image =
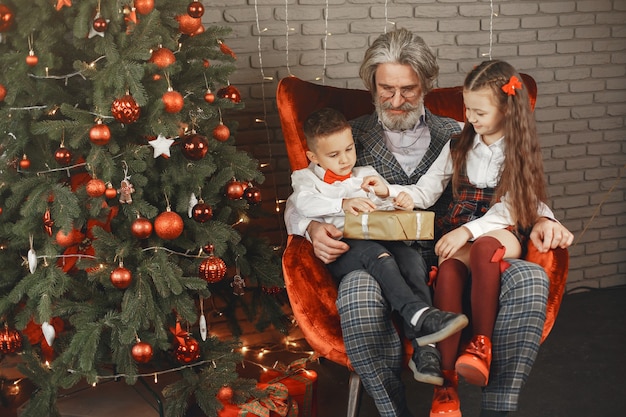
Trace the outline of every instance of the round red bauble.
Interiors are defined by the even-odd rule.
[[[211,206],[207,204],[200,200],[197,204],[193,206],[192,211],[192,218],[199,223],[203,223],[211,219],[213,214]]]
[[[233,397],[234,393],[234,391],[232,387],[228,386],[222,386],[218,391],[216,397],[223,402],[230,403]]]
[[[202,22],[200,18],[196,18],[192,17],[188,14],[184,14],[176,17],[179,23],[179,31],[184,34],[189,35],[193,34],[202,26]]]
[[[210,256],[204,260],[200,263],[199,270],[199,277],[205,280],[210,283],[216,283],[222,280],[226,273],[226,265],[224,261],[220,258],[215,256]]]
[[[188,336],[184,339],[184,343],[178,345],[176,352],[176,359],[181,363],[187,364],[196,361],[200,356],[200,350],[199,343],[193,338]]]
[[[244,194],[244,198],[251,204],[257,204],[261,202],[261,192],[259,188],[254,186],[249,186],[245,189]]]
[[[153,63],[158,67],[162,69],[167,67],[172,64],[176,62],[176,59],[174,54],[170,49],[161,47],[153,51],[149,61]]]
[[[69,233],[66,233],[61,230],[58,231],[55,238],[57,244],[63,247],[67,247],[75,245],[79,243],[83,240],[84,236],[80,231],[76,229],[72,229]]]
[[[54,157],[57,162],[62,165],[69,165],[72,159],[72,155],[70,151],[66,148],[64,146],[60,146],[55,152]]]
[[[217,95],[217,96],[221,98],[225,98],[230,100],[234,103],[239,103],[241,100],[241,95],[238,89],[232,85],[228,85],[228,86],[222,88],[218,90]]]
[[[204,8],[203,4],[199,1],[192,1],[188,6],[187,10],[189,15],[194,18],[199,18],[203,16],[204,12]]]
[[[244,193],[245,187],[244,189],[244,184],[233,179],[233,180],[229,181],[226,188],[226,194],[229,199],[236,200],[242,198]]]
[[[35,52],[31,51],[25,60],[26,60],[27,65],[33,67],[37,65],[38,63],[38,57],[33,53]]]
[[[124,289],[131,285],[132,280],[132,276],[131,272],[120,264],[120,265],[111,272],[110,276],[110,280],[113,286],[119,289]]]
[[[21,349],[22,345],[22,336],[17,330],[10,328],[5,324],[4,328],[0,332],[0,352],[4,354],[9,354],[14,353]]]
[[[137,103],[131,95],[128,94],[116,99],[112,102],[111,111],[114,118],[118,121],[122,123],[128,124],[133,123],[139,119],[140,115],[140,108]]]
[[[0,33],[8,31],[11,27],[14,21],[14,14],[12,10],[6,5],[0,4]]]
[[[215,95],[209,90],[208,89],[204,96],[204,100],[208,103],[213,103],[215,100]]]
[[[31,163],[27,156],[25,155],[24,154],[22,158],[19,162],[19,165],[20,169],[24,170],[28,170],[30,167]]]
[[[222,123],[220,122],[213,130],[212,134],[215,139],[219,141],[226,141],[230,136],[230,131],[228,127]]]
[[[111,132],[109,127],[101,121],[99,121],[90,129],[89,134],[90,141],[96,145],[104,145],[108,143],[111,137]]]
[[[209,145],[208,140],[203,136],[195,133],[190,135],[184,136],[181,146],[181,150],[183,154],[187,159],[194,160],[199,160],[203,158],[207,154]]]
[[[152,233],[153,227],[152,223],[147,219],[142,217],[138,217],[131,225],[131,232],[136,238],[141,239],[145,239],[149,237]]]
[[[6,96],[7,91],[5,86],[1,84],[0,85],[0,102],[4,101],[4,100]],[[205,95],[205,99],[206,101],[206,97]]]
[[[151,12],[154,8],[154,0],[135,0],[134,2],[134,6],[137,12],[143,15],[145,15]]]
[[[87,194],[91,197],[98,197],[104,194],[106,190],[106,186],[105,182],[99,179],[94,178],[88,181],[86,185],[86,190]]]
[[[107,199],[111,199],[116,197],[117,195],[117,191],[113,186],[111,183],[107,183],[105,192],[105,196]]]
[[[175,239],[181,235],[183,230],[183,219],[176,213],[169,210],[158,215],[154,222],[154,230],[159,237],[166,240],[171,240]]]
[[[198,35],[204,32],[205,31],[205,27],[202,25],[200,25],[197,30],[190,34],[191,37]]]
[[[151,359],[153,355],[153,347],[148,343],[139,341],[131,348],[131,354],[134,360],[140,363],[148,363]]]
[[[106,31],[108,24],[106,20],[102,17],[95,18],[92,24],[93,28],[96,32],[101,32],[99,33]]]
[[[184,100],[182,94],[176,91],[172,90],[163,94],[162,99],[164,106],[165,111],[169,113],[177,113],[181,111],[184,105]]]

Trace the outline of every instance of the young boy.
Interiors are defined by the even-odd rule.
[[[363,177],[379,174],[370,166],[356,167],[356,152],[350,124],[341,113],[331,108],[325,108],[312,113],[306,120],[303,127],[308,147],[307,156],[311,162],[308,167],[292,173],[292,185],[294,192],[289,198],[297,211],[309,221],[313,219],[335,224],[338,229],[343,229],[346,210],[355,214],[376,210],[376,205],[368,196],[367,191],[361,188]],[[431,294],[426,283],[427,269],[424,259],[403,241],[381,241],[344,239],[351,249],[335,261],[327,265],[331,273],[338,280],[353,270],[366,269],[379,283],[392,308],[398,312],[405,322],[408,336],[419,346],[436,343],[459,331],[469,323],[466,315],[444,312],[432,307]],[[395,198],[394,203],[402,208],[413,209],[413,200],[405,193]],[[441,384],[440,378],[435,378],[430,383]]]

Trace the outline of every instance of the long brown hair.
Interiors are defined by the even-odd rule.
[[[542,156],[535,124],[526,87],[515,89],[515,94],[509,95],[501,89],[514,76],[522,82],[521,77],[511,65],[505,62],[495,60],[482,62],[468,74],[464,83],[464,91],[475,91],[483,89],[489,89],[496,104],[504,115],[504,123],[505,159],[494,195],[494,203],[507,194],[507,206],[518,227],[531,228],[538,218],[537,210],[539,203],[547,201]],[[458,190],[461,175],[465,173],[467,155],[472,145],[476,133],[473,126],[467,120],[456,145],[452,148],[454,171],[452,179],[453,190]]]

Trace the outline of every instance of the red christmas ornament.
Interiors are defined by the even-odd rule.
[[[149,62],[153,63],[158,67],[162,69],[167,67],[172,64],[176,62],[176,58],[174,54],[170,49],[161,47],[152,52]]]
[[[68,233],[63,232],[65,231],[59,230],[55,236],[55,240],[57,244],[63,247],[69,247],[81,243],[85,236],[77,229],[73,229]]]
[[[12,10],[6,5],[0,4],[0,33],[8,31],[11,27],[14,21],[14,14]]]
[[[208,140],[204,136],[194,133],[190,135],[184,136],[181,146],[181,150],[184,156],[188,159],[196,161],[202,159],[207,154],[209,145]]]
[[[55,151],[54,157],[57,162],[61,165],[69,165],[72,159],[72,155],[70,151],[62,145]]]
[[[184,34],[189,35],[193,34],[202,26],[202,22],[200,18],[196,18],[192,17],[188,14],[184,14],[176,17],[176,18],[179,23],[179,31]]]
[[[204,96],[204,100],[208,103],[212,104],[215,100],[215,95],[210,91],[212,90],[208,89]]]
[[[48,207],[45,212],[43,216],[43,221],[44,229],[48,235],[48,236],[52,236],[52,228],[54,224],[54,222],[51,217],[51,215],[50,208]]]
[[[198,35],[204,32],[205,30],[204,26],[202,25],[200,25],[197,30],[190,34],[191,37]]]
[[[110,280],[114,287],[120,289],[124,289],[131,285],[132,279],[132,273],[128,269],[124,267],[122,263],[120,262],[119,266],[114,269],[113,270],[110,275]]]
[[[31,50],[25,60],[26,60],[27,65],[33,67],[37,65],[38,63],[38,58],[35,54],[34,51]]]
[[[192,218],[199,223],[203,223],[211,219],[213,214],[211,206],[207,204],[201,199],[197,204],[193,206],[192,211]]]
[[[223,402],[228,403],[230,403],[233,397],[234,393],[234,391],[232,387],[228,386],[222,386],[218,391],[216,397]]]
[[[222,88],[218,90],[217,95],[218,97],[228,99],[232,101],[234,103],[239,103],[241,100],[241,95],[238,89],[232,85],[228,85],[228,86]]]
[[[24,170],[28,170],[30,167],[31,163],[25,153],[22,158],[19,162],[19,165],[20,169]]]
[[[203,59],[203,67],[205,68],[209,68],[210,66],[210,62],[207,58]]]
[[[110,182],[108,184],[107,182],[105,193],[104,193],[106,198],[109,199],[115,198],[117,195],[117,191]]]
[[[211,255],[200,263],[199,270],[199,277],[205,280],[210,283],[216,283],[222,280],[226,273],[226,264],[221,258]]]
[[[244,192],[244,198],[251,204],[259,204],[261,201],[261,192],[259,188],[251,185],[248,185]]]
[[[245,185],[233,178],[231,181],[229,181],[226,187],[226,194],[228,198],[232,200],[236,200],[242,198],[245,190],[244,186]]]
[[[135,0],[134,3],[135,8],[137,12],[143,15],[145,15],[151,12],[154,8],[154,0]]]
[[[140,108],[134,99],[131,95],[128,94],[116,99],[112,102],[111,111],[114,118],[121,123],[129,124],[133,123],[139,119],[140,115]]]
[[[221,122],[212,130],[212,135],[216,140],[221,141],[227,141],[230,136],[230,131],[228,127]]]
[[[237,59],[236,55],[232,50],[232,49],[227,46],[223,41],[219,40],[218,41],[218,42],[220,46],[220,51],[225,54],[230,56],[234,59]]]
[[[4,354],[9,354],[14,353],[21,349],[22,345],[22,337],[20,333],[15,329],[9,328],[8,324],[5,324],[4,329],[0,330],[0,352]]]
[[[203,16],[204,12],[204,8],[203,4],[199,1],[192,1],[188,6],[187,10],[189,15],[194,18],[199,18]]]
[[[86,190],[87,194],[91,197],[98,197],[104,194],[106,190],[106,186],[105,182],[99,179],[93,178],[87,182],[86,186]]]
[[[167,92],[163,94],[162,99],[164,106],[165,111],[169,113],[177,113],[181,111],[184,105],[184,100],[182,94],[176,91],[172,90],[168,90]]]
[[[200,356],[200,350],[199,343],[195,339],[190,336],[184,338],[184,342],[179,344],[176,350],[176,358],[180,363],[187,364],[196,361]]]
[[[161,238],[167,240],[172,240],[177,238],[183,233],[183,221],[180,215],[174,212],[168,207],[167,211],[159,214],[154,221],[154,228],[157,235]]]
[[[6,96],[7,91],[5,86],[1,84],[0,85],[0,102],[4,101],[4,100]],[[206,101],[206,98],[205,99]]]
[[[140,239],[144,239],[148,238],[151,234],[153,229],[152,223],[147,219],[138,215],[137,219],[132,222],[131,227],[131,232],[136,238]]]
[[[90,141],[96,145],[104,145],[108,143],[111,137],[111,132],[109,127],[100,120],[90,129],[89,134]]]
[[[134,360],[139,363],[148,363],[151,359],[153,355],[153,350],[152,346],[148,343],[139,341],[131,348],[131,354]]]
[[[92,24],[94,30],[101,33],[106,31],[108,24],[106,20],[102,17],[95,18]]]

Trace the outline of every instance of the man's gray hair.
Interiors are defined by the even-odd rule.
[[[376,90],[375,73],[379,64],[389,63],[405,64],[412,67],[420,79],[423,96],[432,90],[439,71],[435,55],[421,37],[403,28],[380,35],[366,51],[359,73],[367,89],[373,94]]]

